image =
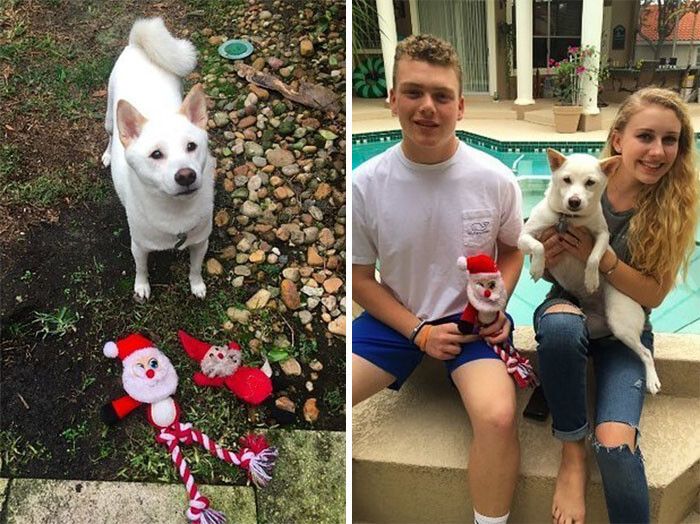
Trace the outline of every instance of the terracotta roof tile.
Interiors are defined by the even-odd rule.
[[[687,13],[679,20],[677,28],[677,41],[688,41],[692,40],[693,28],[694,21],[697,16],[697,21],[695,24],[695,35],[694,40],[700,44],[700,14]],[[645,18],[645,23],[642,29],[643,34],[653,41],[658,41],[657,23],[658,11],[656,6],[649,6],[649,13]],[[673,39],[673,33],[667,37],[668,41]],[[637,41],[643,41],[642,37],[638,35]]]

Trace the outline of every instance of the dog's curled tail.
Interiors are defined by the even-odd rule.
[[[163,69],[182,77],[190,73],[195,69],[197,61],[197,52],[193,44],[187,40],[174,38],[166,28],[162,19],[158,17],[149,19],[143,19],[136,21],[130,33],[129,44],[141,48],[151,61]]]

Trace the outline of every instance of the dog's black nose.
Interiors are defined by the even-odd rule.
[[[182,168],[176,172],[175,177],[175,181],[180,185],[184,186],[188,186],[192,184],[196,179],[196,173],[192,169],[186,168]]]
[[[581,200],[578,198],[573,197],[569,199],[568,204],[568,205],[570,209],[578,209],[581,204]]]

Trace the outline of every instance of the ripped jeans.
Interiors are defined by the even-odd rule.
[[[536,309],[534,321],[538,351],[540,378],[552,415],[552,429],[554,436],[563,441],[578,441],[587,436],[590,430],[587,417],[586,392],[587,360],[589,356],[593,359],[596,387],[595,426],[604,422],[621,422],[637,429],[635,450],[630,450],[627,444],[611,448],[602,446],[593,435],[593,448],[602,479],[608,513],[611,523],[626,522],[649,523],[649,492],[642,455],[638,445],[639,434],[638,429],[646,387],[644,365],[636,354],[615,338],[589,339],[584,315],[569,313],[545,313],[546,309],[557,304],[573,304],[563,299],[553,298],[546,301]],[[644,331],[641,338],[643,344],[653,351],[653,335],[651,331]]]

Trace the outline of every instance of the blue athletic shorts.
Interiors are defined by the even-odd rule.
[[[377,320],[365,311],[352,323],[352,352],[394,376],[396,380],[388,388],[398,390],[401,386],[419,364],[424,354],[419,347],[398,332]],[[480,339],[463,345],[461,353],[453,359],[444,361],[449,375],[461,365],[475,360],[488,358],[495,359],[501,359],[483,339]],[[461,315],[457,314],[434,321],[428,323],[438,325],[450,322],[457,322]],[[511,331],[511,341],[514,327],[512,317],[507,315],[513,327]]]

